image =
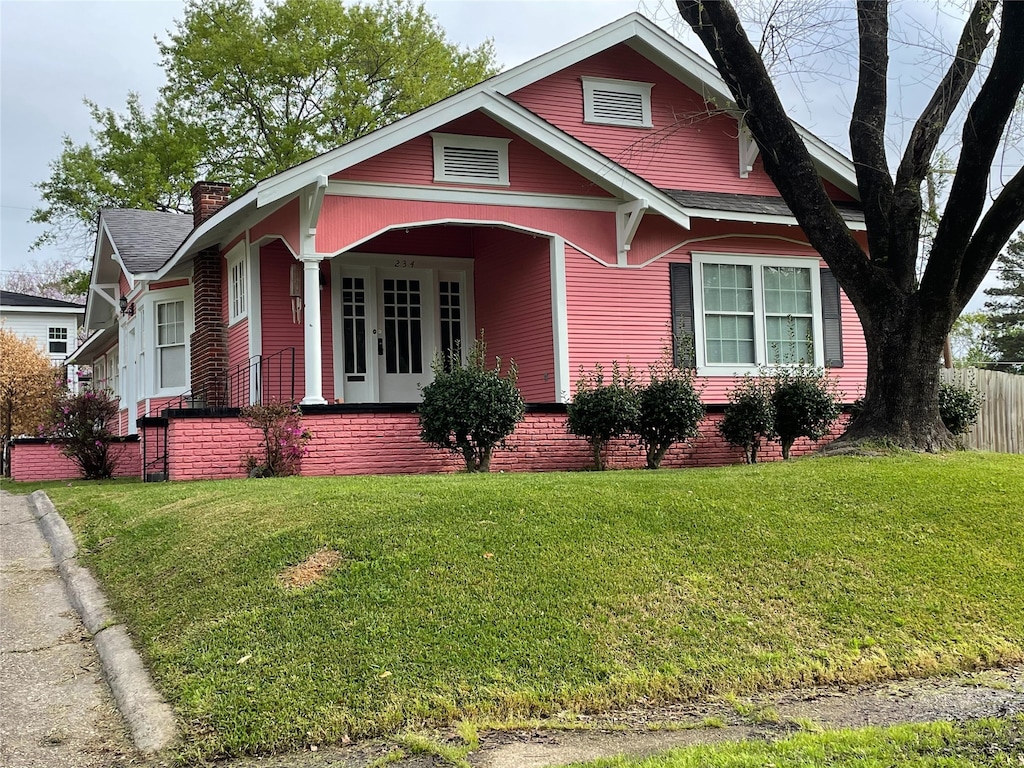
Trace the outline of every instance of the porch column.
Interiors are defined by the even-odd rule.
[[[305,397],[301,400],[301,405],[314,405],[327,403],[322,394],[322,380],[321,327],[319,265],[323,257],[317,256],[302,256],[301,260],[303,264],[304,334]]]

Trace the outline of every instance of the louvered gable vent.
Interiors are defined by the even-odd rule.
[[[599,124],[634,127],[651,127],[651,92],[652,84],[602,78],[582,77],[584,104],[584,118],[586,122]]]
[[[434,169],[434,181],[439,182],[492,185],[508,185],[508,139],[433,133]]]

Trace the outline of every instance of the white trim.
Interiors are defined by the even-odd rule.
[[[433,180],[437,183],[452,183],[491,186],[509,186],[509,177],[508,146],[511,140],[504,138],[465,135],[431,132],[433,151]],[[449,148],[457,150],[461,149],[490,151],[495,153],[496,165],[496,177],[490,178],[467,174],[449,173],[446,152]]]
[[[322,369],[320,291],[320,263],[323,257],[312,255],[303,255],[300,259],[303,266],[303,313],[304,335],[304,365],[305,379],[304,396],[300,404],[307,405],[326,404],[323,394],[323,373]]]
[[[639,128],[653,128],[651,104],[651,90],[655,84],[615,79],[586,76],[581,76],[584,110],[584,122],[591,124]],[[639,122],[628,119],[595,115],[595,93],[600,92],[640,97],[641,114]]]
[[[623,204],[617,207],[615,219],[616,228],[617,266],[626,266],[628,258],[628,254],[633,240],[649,204],[646,199],[641,199]]]
[[[373,182],[331,181],[328,190],[328,195],[426,202],[491,205],[553,209],[609,212],[617,210],[621,200],[614,197],[575,196],[528,192],[516,192],[491,188],[474,189],[470,190],[439,186],[428,186]]]
[[[762,269],[767,266],[794,267],[808,269],[811,277],[812,324],[812,338],[814,349],[814,368],[824,368],[823,328],[820,282],[820,263],[818,257],[780,256],[765,254],[750,255],[745,254],[706,252],[692,252],[692,282],[697,376],[740,376],[757,374],[760,368],[776,365],[768,361],[765,322],[764,297],[762,283]],[[739,364],[709,364],[706,359],[705,334],[705,319],[703,289],[703,267],[707,264],[731,264],[751,267],[752,281],[755,362],[751,365]]]
[[[569,349],[565,249],[565,240],[561,237],[555,236],[550,239],[550,256],[553,340],[555,402],[569,402],[571,390],[569,363]]]
[[[229,250],[225,257],[226,263],[228,322],[229,327],[248,317],[248,311],[250,296],[245,241],[241,240]],[[236,269],[241,273],[236,276]]]
[[[5,315],[22,313],[33,314],[53,314],[84,315],[85,311],[85,307],[74,308],[70,307],[31,307],[2,305],[0,308]]]
[[[749,174],[752,170],[759,152],[759,148],[750,131],[742,115],[738,122],[738,140],[739,174],[740,178],[748,178]]]
[[[141,325],[137,325],[137,349],[131,353],[137,357],[147,350],[152,350],[152,358],[147,365],[143,366],[138,387],[139,391],[134,394],[136,401],[149,397],[165,397],[179,395],[187,391],[191,385],[191,338],[194,332],[194,299],[192,285],[166,289],[146,294],[143,301],[139,302],[136,315],[141,321]],[[167,387],[162,386],[157,324],[159,319],[158,305],[183,301],[184,324],[185,379],[182,385]],[[151,316],[150,320],[146,320],[146,316]]]
[[[245,238],[246,250],[248,254],[249,304],[248,339],[248,363],[251,367],[254,360],[262,355],[262,300],[260,280],[260,245],[249,243],[247,231]],[[257,378],[250,369],[250,403],[258,402],[258,385]]]

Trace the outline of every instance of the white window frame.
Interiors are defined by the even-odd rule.
[[[102,356],[93,361],[92,372],[92,390],[98,392],[107,389],[107,377],[106,358]]]
[[[433,145],[434,182],[468,184],[483,186],[510,186],[509,173],[508,148],[511,139],[440,133],[430,133]],[[482,179],[478,177],[449,174],[445,172],[444,151],[446,147],[496,150],[498,154],[498,180]]]
[[[152,348],[155,352],[152,356],[152,386],[155,396],[162,396],[182,394],[188,390],[190,379],[190,339],[193,331],[191,317],[192,312],[190,298],[183,292],[168,292],[164,295],[154,296],[152,302],[152,320],[151,327],[146,329],[146,334],[152,341]],[[159,320],[159,306],[165,304],[179,303],[183,303],[184,340],[182,345],[163,345],[167,346],[183,346],[185,353],[185,376],[183,384],[169,387],[162,386],[161,361],[158,324]],[[140,361],[144,359],[140,352]],[[144,396],[140,391],[140,398]],[[145,366],[140,366],[141,371]]]
[[[107,363],[107,377],[108,387],[114,397],[120,397],[120,370],[119,351],[115,349],[107,353],[106,357]]]
[[[64,326],[48,326],[47,331],[47,355],[61,355],[66,356],[68,353],[68,345],[70,334],[68,328]],[[64,343],[64,351],[55,351],[51,345],[55,343]]]
[[[584,122],[599,125],[608,125],[639,128],[653,128],[651,102],[651,91],[654,84],[640,82],[596,77],[582,76],[582,80],[584,108]],[[594,114],[594,93],[599,90],[641,96],[642,112],[642,123],[629,120],[611,120],[604,117],[599,117]]]
[[[241,243],[228,254],[227,263],[228,305],[229,325],[233,325],[247,316],[248,304],[248,271],[244,243]]]
[[[777,364],[769,362],[766,335],[766,316],[763,285],[763,267],[793,267],[809,269],[811,279],[813,367],[824,368],[824,345],[820,279],[820,261],[813,257],[784,257],[738,254],[704,253],[692,253],[693,283],[694,333],[697,373],[702,376],[739,376],[756,374],[764,367],[792,367],[797,364]],[[750,365],[732,363],[712,364],[707,363],[704,300],[704,266],[715,264],[731,264],[751,267],[754,305],[754,336],[755,362]]]

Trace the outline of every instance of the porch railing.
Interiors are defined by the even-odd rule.
[[[273,402],[293,402],[296,397],[296,351],[294,347],[288,347],[268,356],[257,355],[234,367],[223,382],[207,387],[195,387],[167,405],[168,409],[210,409],[242,407],[251,403],[262,404]]]

